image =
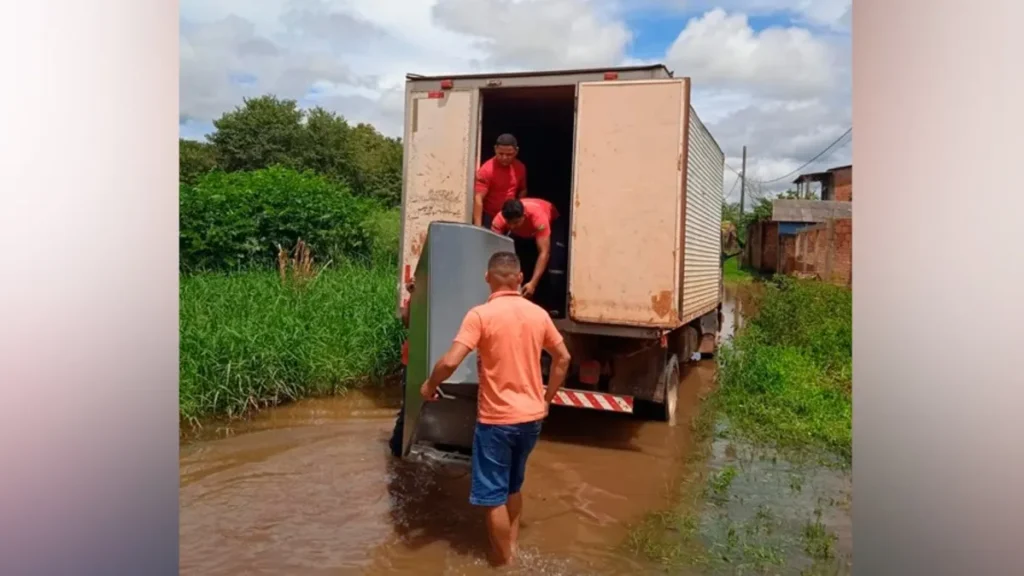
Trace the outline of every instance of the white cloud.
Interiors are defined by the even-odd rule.
[[[828,43],[815,37],[806,29],[796,27],[784,28],[769,28],[756,33],[750,26],[745,14],[728,14],[719,8],[689,22],[668,50],[666,58],[675,69],[693,78],[696,84],[751,92],[767,96],[788,97],[805,97],[820,94],[834,84],[836,57]]]
[[[405,73],[412,72],[427,74],[621,65],[640,62],[628,54],[633,33],[626,24],[627,11],[654,4],[703,8],[700,0],[307,0],[181,0],[181,114],[192,126],[211,121],[241,103],[242,97],[270,93],[328,107],[355,121],[371,122],[386,134],[400,135]],[[841,32],[848,21],[849,0],[726,0],[689,20],[662,59],[678,74],[694,78],[693,103],[736,169],[743,144],[748,146],[748,174],[765,180],[797,168],[850,126],[849,36]],[[803,24],[754,31],[744,14],[771,14],[782,10]],[[822,162],[829,166],[849,161],[849,145]],[[726,190],[733,185],[727,171]],[[784,189],[784,182],[769,189]]]
[[[623,22],[615,20],[611,7],[591,0],[521,0],[512,2],[501,0],[439,0],[433,9],[433,15],[439,23],[451,30],[469,35],[477,39],[477,45],[489,54],[483,63],[491,68],[547,68],[560,67],[573,68],[603,65],[620,62],[625,56],[625,49],[631,38],[631,32]]]

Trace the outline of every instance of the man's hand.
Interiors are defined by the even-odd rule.
[[[420,391],[422,399],[425,401],[431,402],[439,399],[436,388],[432,386],[429,379],[422,384]]]
[[[521,290],[521,294],[527,298],[532,298],[536,290],[536,284],[532,281],[522,286]]]

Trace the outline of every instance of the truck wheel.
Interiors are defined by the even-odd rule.
[[[667,361],[662,373],[661,377],[664,383],[665,397],[662,407],[661,420],[668,423],[671,426],[675,426],[677,421],[677,415],[678,393],[680,382],[680,375],[679,360],[677,355],[672,354]]]

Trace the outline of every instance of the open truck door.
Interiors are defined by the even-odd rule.
[[[478,107],[479,95],[477,91],[456,89],[439,91],[419,91],[407,90],[406,99],[405,135],[406,139],[404,154],[401,243],[398,305],[406,301],[409,295],[406,285],[411,280],[424,247],[429,225],[436,221],[466,222],[470,220],[472,201],[471,176],[475,169],[471,160],[471,151],[475,149],[471,136]]]
[[[410,301],[409,352],[405,390],[405,422],[402,454],[407,457],[414,448],[446,457],[468,456],[471,449],[476,418],[478,381],[476,351],[471,353],[441,388],[446,397],[434,402],[424,402],[420,395],[420,386],[428,378],[430,370],[449,348],[469,310],[487,301],[490,291],[484,280],[489,258],[496,252],[506,251],[515,252],[512,239],[469,224],[436,221],[429,224],[415,272],[415,288]]]
[[[721,182],[724,157],[690,107],[690,82],[688,77],[646,80],[583,82],[578,87],[569,286],[569,316],[573,321],[672,330],[714,309],[719,299]]]

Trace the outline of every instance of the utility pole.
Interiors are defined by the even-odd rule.
[[[740,216],[743,216],[744,212],[745,198],[745,188],[746,156],[746,146],[743,146],[742,153],[742,157],[741,172],[740,176],[741,180],[741,195],[740,204],[739,208]]]

